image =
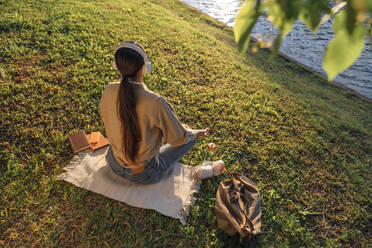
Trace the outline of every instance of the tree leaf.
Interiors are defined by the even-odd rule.
[[[329,5],[327,0],[321,0],[317,1],[308,1],[304,2],[301,8],[300,13],[300,18],[302,21],[313,33],[315,35],[319,26],[321,20],[321,16],[323,13],[327,13],[331,11],[330,10]]]
[[[312,34],[316,34],[320,20],[320,13],[315,11],[310,11],[309,9],[303,8],[300,14],[300,18],[305,25],[314,33]]]
[[[327,73],[329,82],[339,73],[343,71],[353,64],[354,62],[359,56],[363,49],[365,41],[366,30],[363,24],[359,23],[355,24],[354,30],[350,34],[345,25],[340,27],[339,23],[344,16],[340,13],[336,16],[334,26],[336,35],[333,39],[328,45],[327,49],[326,49],[323,61],[323,68]]]
[[[357,12],[352,6],[348,5],[342,12],[346,12],[346,23],[343,23],[346,25],[347,31],[351,34],[353,31],[356,25],[358,24],[357,19]]]
[[[282,32],[284,38],[291,29],[293,24],[297,19],[300,12],[300,0],[282,0],[280,1],[266,1],[265,4],[267,8],[268,12],[268,19],[276,28]]]
[[[263,12],[263,8],[259,1],[257,2],[254,0],[248,0],[244,6],[240,9],[236,17],[233,29],[234,33],[235,41],[238,45],[238,48],[241,53],[247,51],[249,44],[250,34],[258,18]]]
[[[343,10],[344,11],[340,11],[336,16],[333,23],[333,30],[334,34],[336,34],[341,30],[345,29],[345,24],[347,20],[346,12]]]

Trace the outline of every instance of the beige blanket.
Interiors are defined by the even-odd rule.
[[[58,176],[56,180],[64,180],[77,186],[105,196],[112,199],[127,203],[132,206],[148,209],[152,209],[164,215],[179,219],[182,224],[186,224],[186,218],[189,212],[189,206],[194,203],[193,194],[199,190],[199,182],[192,177],[192,167],[177,162],[174,166],[173,174],[168,178],[158,183],[149,185],[139,185],[131,182],[113,173],[106,161],[105,156],[108,147],[97,150],[93,154],[88,150],[82,151],[75,155],[68,167],[65,168],[66,172]]]

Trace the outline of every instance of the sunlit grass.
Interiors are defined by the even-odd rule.
[[[181,121],[194,128],[211,127],[211,136],[199,141],[191,153],[184,158],[185,163],[195,165],[206,159],[224,159],[229,171],[241,172],[257,184],[262,197],[263,233],[251,245],[259,244],[263,247],[366,247],[372,243],[370,232],[371,198],[372,104],[358,98],[350,92],[334,86],[281,58],[269,62],[270,52],[261,51],[241,57],[236,50],[231,29],[174,0],[76,1],[0,1],[0,67],[1,131],[0,150],[0,246],[9,247],[96,247],[234,247],[238,239],[229,237],[217,228],[214,210],[215,196],[219,181],[226,179],[226,175],[204,181],[186,226],[180,225],[179,221],[160,215],[154,211],[135,208],[56,180],[73,155],[66,135],[78,129],[85,129],[87,133],[98,130],[105,133],[98,111],[99,99],[106,84],[120,78],[112,67],[112,57],[115,47],[124,40],[136,40],[145,45],[155,73],[145,77],[145,81],[150,89],[166,97],[176,109]],[[209,141],[218,144],[213,158],[209,157],[206,148]]]

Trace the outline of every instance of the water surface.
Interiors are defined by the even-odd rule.
[[[280,52],[321,74],[327,76],[322,67],[322,62],[325,49],[327,45],[334,36],[332,29],[332,22],[330,19],[320,27],[315,37],[312,33],[300,20],[295,23],[291,32],[287,35],[280,48]],[[372,43],[370,39],[367,39],[362,53],[354,64],[335,78],[334,81],[354,90],[367,98],[372,99]],[[235,17],[240,7],[240,0],[181,0],[184,2],[198,9],[229,26],[233,26]],[[276,28],[263,18],[261,16],[253,30],[252,35],[257,38],[258,34],[268,35],[274,39],[277,31]]]

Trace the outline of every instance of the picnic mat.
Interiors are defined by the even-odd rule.
[[[148,209],[152,209],[164,215],[179,219],[182,224],[186,224],[186,218],[189,213],[189,206],[194,203],[193,193],[198,192],[200,183],[192,177],[193,167],[179,163],[174,164],[173,174],[166,179],[158,183],[147,185],[141,185],[133,183],[115,174],[107,163],[105,157],[108,147],[98,149],[93,154],[88,150],[82,151],[75,155],[69,165],[65,168],[66,172],[58,176],[56,180],[64,180],[77,186],[105,196],[109,198],[123,202],[135,207]]]

